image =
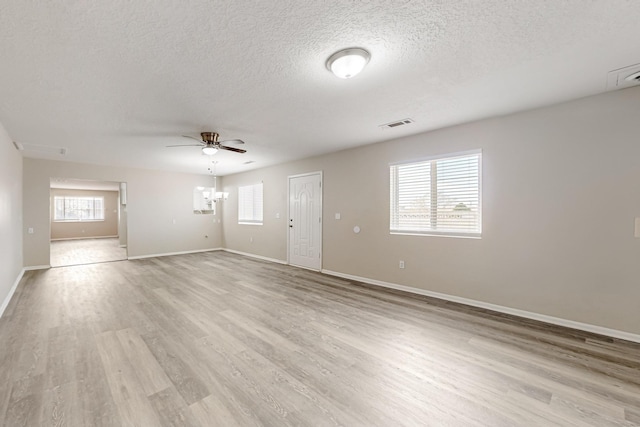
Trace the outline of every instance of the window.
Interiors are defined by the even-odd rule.
[[[238,208],[238,224],[254,224],[261,225],[263,222],[263,183],[239,187]]]
[[[54,199],[54,221],[104,221],[104,197],[68,197],[56,196]]]
[[[395,164],[390,166],[390,233],[422,234],[479,237],[481,232],[481,152],[473,152],[409,163]]]

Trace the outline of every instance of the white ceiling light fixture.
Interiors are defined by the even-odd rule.
[[[219,149],[211,145],[206,145],[208,146],[204,146],[202,149],[203,154],[211,156],[217,154],[218,150]]]
[[[365,49],[359,48],[347,48],[334,53],[328,59],[325,66],[339,78],[348,79],[353,77],[361,72],[369,61],[371,56]]]

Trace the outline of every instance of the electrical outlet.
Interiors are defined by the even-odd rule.
[[[250,237],[250,243],[253,243],[253,237]]]
[[[404,269],[405,267],[405,262],[402,260],[400,260],[399,263],[399,267],[400,269]]]
[[[28,230],[28,234],[34,234],[34,229],[33,227],[29,227]]]

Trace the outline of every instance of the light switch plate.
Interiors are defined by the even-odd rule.
[[[339,213],[335,213],[335,218],[336,220],[340,220],[341,218],[341,214]]]

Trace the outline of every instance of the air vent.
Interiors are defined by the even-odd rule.
[[[636,64],[634,65],[612,71],[608,73],[607,88],[609,90],[614,90],[639,85],[640,83],[640,64]]]
[[[13,141],[13,143],[16,149],[20,151],[22,151],[24,150],[24,146],[20,143],[16,141]]]
[[[385,124],[381,125],[378,126],[383,129],[394,128],[414,123],[413,119],[407,118],[405,119],[404,119]]]
[[[46,146],[42,145],[28,144],[22,144],[18,143],[22,149],[22,150],[27,151],[46,153],[64,155],[66,156],[67,148],[57,147]]]
[[[255,161],[251,160],[249,161],[247,161],[242,164],[246,164],[244,165],[255,163]]]

